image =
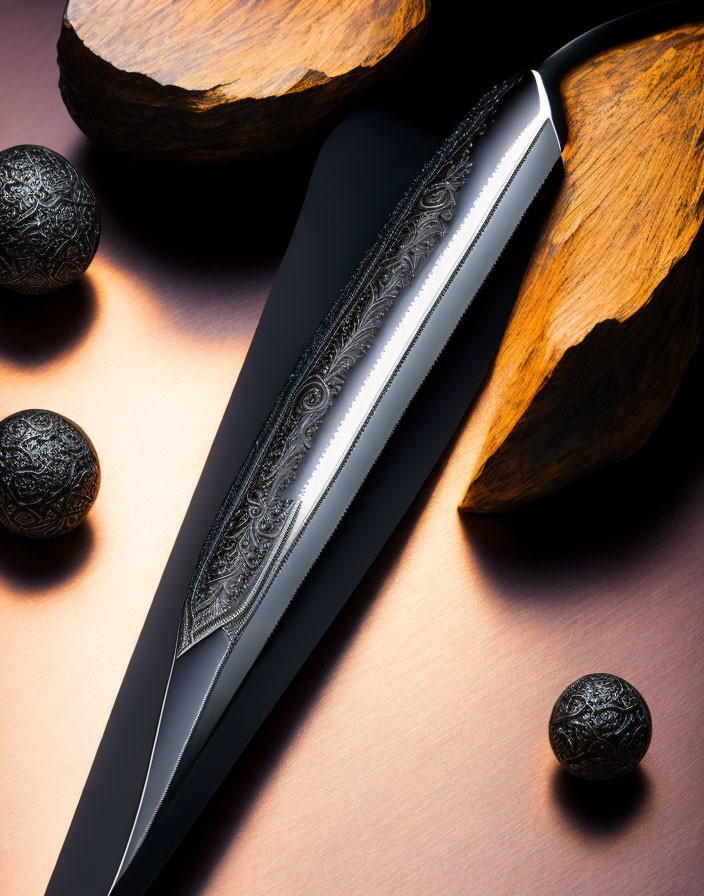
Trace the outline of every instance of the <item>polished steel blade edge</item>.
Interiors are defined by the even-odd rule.
[[[108,896],[112,893],[117,883],[142,845],[168,793],[221,670],[232,648],[228,640],[223,636],[221,646],[212,638],[207,646],[208,654],[206,668],[197,676],[192,668],[185,669],[174,654],[165,690],[146,774],[133,824]],[[178,676],[191,678],[195,694],[188,705],[183,706],[183,693],[175,685],[175,680]],[[178,732],[165,732],[166,725],[174,722],[174,716],[180,723]],[[156,786],[156,797],[149,800],[150,792]],[[178,705],[178,712],[174,711],[172,705],[176,701]],[[192,666],[193,653],[188,665]]]
[[[170,700],[179,699],[179,695],[174,695],[174,671],[192,658],[193,650],[182,657],[174,655],[166,686],[146,775],[135,817],[120,863],[109,893],[113,892],[116,884],[146,839],[174,781],[192,740],[193,734],[201,720],[209,698],[218,680],[219,675],[234,646],[233,642],[223,636],[223,643],[219,654],[215,644],[215,662],[211,663],[212,675],[208,671],[195,681],[201,684],[200,694],[197,698],[196,711],[192,715],[188,729],[177,743],[177,756],[173,758],[173,748],[164,758],[164,721],[170,719],[167,710]],[[263,589],[267,579],[281,552],[280,544],[260,574],[255,587]],[[285,541],[297,519],[299,507],[295,507],[288,524],[279,537],[278,542]],[[157,795],[155,799],[148,800],[149,788],[153,788],[156,777]],[[212,637],[205,642],[212,641]]]

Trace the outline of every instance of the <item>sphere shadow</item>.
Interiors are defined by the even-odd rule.
[[[555,770],[551,783],[553,802],[572,825],[586,835],[597,837],[612,836],[626,829],[646,807],[652,795],[652,787],[649,777],[640,767],[620,778],[610,781],[590,781],[576,778],[559,765]]]
[[[76,347],[86,335],[96,317],[96,298],[89,274],[85,274],[62,289],[42,295],[27,295],[0,288],[0,354],[23,366],[31,366],[48,362]]]
[[[69,533],[50,539],[36,539],[20,536],[0,526],[0,576],[10,582],[14,590],[33,596],[41,596],[41,589],[53,587],[73,577],[87,561],[93,549],[95,537],[90,520],[85,520]]]

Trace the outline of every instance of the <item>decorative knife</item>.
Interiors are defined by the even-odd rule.
[[[350,290],[336,302],[288,382],[228,496],[207,540],[184,605],[172,668],[144,791],[117,879],[146,841],[161,806],[193,761],[348,508],[398,422],[540,188],[560,158],[560,146],[541,76],[534,73],[503,83],[490,92],[450,138],[422,176]]]
[[[694,4],[678,2],[624,17],[588,33],[550,57],[539,69],[505,81],[488,92],[457,127],[418,176],[352,278],[312,337],[286,382],[233,483],[204,542],[183,606],[178,631],[174,631],[173,658],[143,788],[109,894],[135,894],[143,891],[129,877],[137,855],[149,851],[171,803],[203,753],[203,749],[325,547],[335,533],[402,418],[551,173],[560,167],[567,132],[559,104],[559,80],[565,72],[603,47],[695,16]]]

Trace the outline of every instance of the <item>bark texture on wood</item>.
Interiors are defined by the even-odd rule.
[[[347,0],[343,3],[318,0],[106,0],[68,0],[58,47],[61,92],[69,111],[80,127],[102,147],[137,160],[224,161],[258,157],[297,144],[330,119],[344,102],[375,81],[385,77],[407,57],[424,33],[429,3],[425,0]]]
[[[538,241],[497,356],[468,419],[471,476],[460,508],[477,512],[505,511],[551,492],[606,463],[631,455],[647,440],[672,402],[702,333],[704,275],[704,24],[686,26],[609,50],[570,73],[561,86],[570,139],[563,153],[565,177]]]

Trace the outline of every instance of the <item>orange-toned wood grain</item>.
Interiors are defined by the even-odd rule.
[[[152,0],[68,0],[59,45],[62,94],[71,114],[84,131],[102,146],[136,158],[217,161],[256,157],[298,143],[336,112],[341,104],[373,81],[385,77],[416,46],[424,30],[428,11],[428,0],[348,0],[342,4],[321,0]]]
[[[704,25],[692,25],[612,49],[571,72],[561,87],[570,136],[563,155],[566,176],[538,242],[498,354],[469,420],[469,482],[461,508],[481,512],[503,511],[553,491],[599,465],[633,454],[649,437],[671,403],[701,336],[704,222]]]

